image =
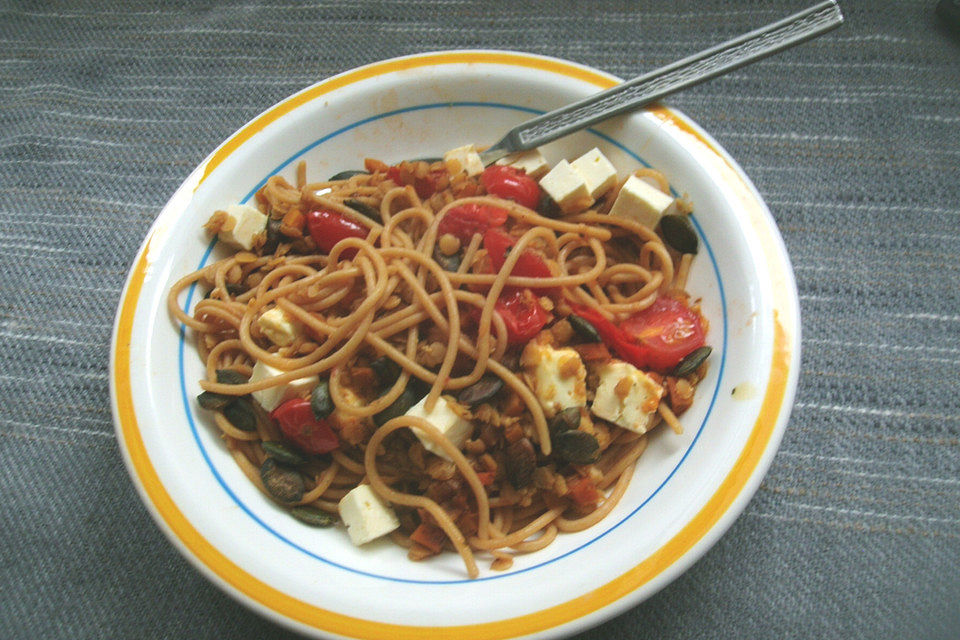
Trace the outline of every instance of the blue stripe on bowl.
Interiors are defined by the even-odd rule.
[[[686,460],[699,439],[716,403],[725,368],[728,334],[728,324],[725,294],[714,252],[695,217],[690,217],[706,249],[712,265],[720,295],[723,321],[721,356],[717,380],[708,409],[691,443],[678,463],[663,481],[641,504],[620,520],[587,542],[561,555],[536,565],[507,573],[473,579],[447,580],[419,580],[399,578],[368,572],[344,565],[306,549],[287,538],[264,522],[250,507],[241,501],[216,469],[200,437],[187,389],[184,365],[186,329],[181,326],[179,335],[178,362],[182,404],[194,439],[210,471],[228,496],[258,525],[282,542],[310,557],[329,565],[352,573],[393,582],[423,584],[462,584],[505,579],[520,574],[536,570],[570,556],[600,540],[635,516],[673,477]],[[357,121],[320,138],[299,150],[276,167],[254,187],[240,202],[245,203],[264,185],[269,177],[278,173],[309,151],[327,141],[362,125],[398,114],[435,108],[494,108],[538,114],[542,111],[516,105],[478,102],[446,102],[421,105],[389,111]],[[652,166],[620,142],[594,129],[587,129],[590,133],[619,149],[646,167]],[[202,268],[208,260],[216,243],[215,238],[206,249],[197,268]],[[190,308],[196,287],[196,282],[189,288],[184,309]]]

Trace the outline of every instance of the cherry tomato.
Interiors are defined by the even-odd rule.
[[[369,230],[363,225],[336,212],[324,209],[310,211],[307,215],[307,225],[311,236],[319,249],[324,253],[329,253],[336,244],[345,238],[366,238]],[[352,249],[342,255],[348,258],[356,253],[356,249]]]
[[[660,296],[651,306],[635,314],[620,324],[621,328],[637,343],[647,348],[650,368],[660,371],[667,371],[673,368],[687,355],[704,344],[705,334],[700,317],[680,300],[666,296]]]
[[[575,305],[571,305],[574,313],[592,324],[606,345],[616,353],[622,359],[640,369],[646,369],[650,367],[649,360],[649,349],[645,346],[636,344],[628,334],[598,312],[590,308]]]
[[[506,210],[491,206],[471,203],[458,206],[449,210],[440,221],[438,228],[438,238],[445,234],[451,234],[455,236],[465,245],[469,243],[475,233],[484,234],[489,228],[502,226],[506,222],[508,215]]]
[[[496,271],[500,270],[505,262],[508,250],[514,246],[516,242],[511,236],[499,229],[492,228],[485,231],[483,245],[487,252],[493,266]],[[538,253],[527,248],[519,257],[511,272],[512,276],[547,278],[553,275],[547,265]]]
[[[551,316],[540,304],[536,296],[530,289],[507,287],[501,293],[495,305],[494,309],[503,319],[508,331],[508,343],[515,344],[527,342],[537,335],[550,320]]]
[[[339,440],[325,419],[315,419],[309,399],[291,399],[281,404],[271,412],[270,416],[278,425],[284,436],[305,452],[312,454],[321,454],[329,452],[339,447]]]
[[[491,165],[484,170],[480,177],[482,183],[489,194],[502,198],[512,200],[529,209],[536,209],[540,199],[540,188],[537,182],[523,171],[513,167],[502,165]]]

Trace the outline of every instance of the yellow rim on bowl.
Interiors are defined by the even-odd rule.
[[[539,632],[575,621],[609,606],[654,579],[677,562],[708,535],[749,486],[786,411],[790,376],[796,355],[794,347],[798,329],[796,303],[790,295],[792,276],[777,248],[781,243],[772,230],[764,207],[742,175],[709,140],[680,115],[662,106],[651,110],[662,123],[684,138],[685,146],[723,171],[722,180],[732,186],[750,226],[760,237],[773,285],[773,356],[766,389],[757,420],[733,468],[700,511],[676,534],[655,552],[608,583],[561,604],[516,617],[479,624],[439,627],[408,626],[366,620],[319,608],[271,587],[230,560],[203,536],[183,514],[164,487],[150,459],[135,414],[131,382],[131,349],[134,319],[149,264],[149,248],[158,235],[154,232],[141,250],[132,269],[120,303],[114,334],[112,380],[118,434],[130,467],[145,496],[174,537],[212,574],[263,608],[299,623],[325,632],[354,637],[375,638],[417,637],[504,638]],[[567,62],[518,53],[477,51],[426,54],[376,63],[332,78],[294,95],[265,112],[226,141],[205,163],[195,187],[244,142],[288,112],[334,90],[376,76],[424,66],[473,63],[512,65],[538,69],[584,81],[604,89],[617,83],[607,75]]]

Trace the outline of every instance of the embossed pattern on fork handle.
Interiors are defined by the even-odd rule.
[[[843,16],[835,0],[828,0],[774,23],[587,98],[529,120],[510,130],[504,138],[490,149],[491,154],[484,158],[486,164],[510,152],[526,150],[542,145],[618,114],[634,110],[669,94],[707,80],[806,41],[842,25]]]

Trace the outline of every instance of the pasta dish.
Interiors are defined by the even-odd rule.
[[[699,242],[689,220],[691,204],[673,196],[664,174],[645,168],[623,176],[598,149],[551,165],[535,150],[484,168],[471,144],[437,158],[389,164],[368,158],[362,171],[345,171],[321,182],[309,182],[302,162],[294,182],[273,175],[249,204],[233,204],[212,214],[205,228],[229,249],[226,256],[179,280],[169,291],[169,313],[188,329],[207,371],[196,402],[208,413],[240,469],[268,498],[306,524],[326,527],[342,521],[355,545],[388,536],[417,561],[451,550],[461,555],[469,577],[478,576],[477,556],[487,559],[494,570],[509,569],[515,555],[545,548],[560,534],[587,529],[607,516],[623,496],[652,429],[682,430],[678,417],[692,405],[695,389],[708,370],[707,322],[684,287]],[[181,308],[180,294],[196,283],[204,295],[189,313]]]

